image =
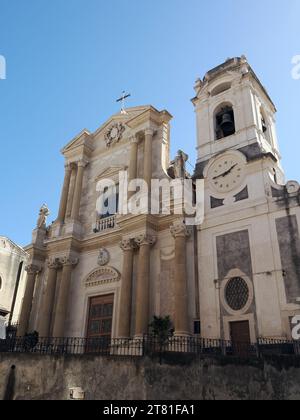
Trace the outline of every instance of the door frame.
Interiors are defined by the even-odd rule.
[[[82,337],[87,338],[89,318],[89,303],[91,298],[99,297],[104,296],[110,295],[114,295],[114,306],[113,310],[112,329],[112,333],[111,337],[113,340],[116,336],[117,328],[117,317],[119,306],[119,288],[107,288],[106,290],[96,291],[92,293],[86,293],[84,300],[84,316],[82,324]]]
[[[113,308],[111,322],[112,320],[111,334],[111,338],[113,338],[112,335],[113,329],[114,313],[115,299],[115,295],[112,293],[108,294],[103,294],[95,296],[89,298],[88,303],[87,321],[86,338],[93,338],[88,336],[89,329],[90,319],[91,303],[93,299],[101,299],[106,297],[110,297],[112,298]]]
[[[246,314],[248,315],[239,316],[235,316],[237,317],[231,316],[223,317],[224,333],[224,340],[229,341],[231,341],[231,335],[230,324],[236,322],[243,322],[248,321],[249,323],[250,334],[251,344],[253,344],[257,342],[256,330],[255,325],[255,319],[254,314]]]

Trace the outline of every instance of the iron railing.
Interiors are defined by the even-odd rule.
[[[167,354],[187,354],[203,356],[226,357],[258,358],[270,355],[287,355],[300,356],[300,342],[271,339],[259,339],[256,344],[242,343],[220,340],[205,339],[197,337],[171,337],[165,341],[160,340],[156,337],[148,336],[138,339],[82,338],[40,338],[36,336],[28,336],[24,338],[19,338],[8,336],[7,340],[0,340],[0,352],[5,353],[26,353],[46,355],[82,355],[84,354],[110,356],[121,356],[138,357]]]
[[[7,338],[11,339],[15,339],[17,337],[17,333],[19,325],[20,324],[11,324],[6,326],[6,334]]]

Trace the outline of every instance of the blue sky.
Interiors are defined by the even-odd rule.
[[[7,63],[7,80],[0,80],[0,134],[1,138],[0,233],[23,245],[29,243],[40,206],[46,201],[51,210],[50,222],[56,218],[64,171],[63,158],[58,151],[83,128],[94,130],[119,109],[115,100],[125,88],[133,94],[127,106],[151,104],[160,109],[165,108],[174,116],[172,127],[172,155],[181,147],[189,153],[191,162],[195,161],[196,131],[192,103],[194,80],[229,57],[245,54],[277,105],[278,134],[287,178],[300,180],[299,96],[300,82],[291,78],[292,56],[300,54],[300,0],[219,0],[212,2],[197,0],[29,0],[0,0],[0,55],[5,56]]]

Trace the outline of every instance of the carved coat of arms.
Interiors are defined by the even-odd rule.
[[[124,132],[126,128],[123,123],[117,123],[113,125],[112,125],[107,132],[106,131],[105,138],[106,144],[108,148],[112,146],[114,144],[119,142],[122,138]]]

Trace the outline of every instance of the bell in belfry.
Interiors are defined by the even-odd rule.
[[[220,125],[223,132],[225,136],[228,136],[234,134],[235,130],[235,125],[233,119],[233,117],[230,112],[227,112],[223,114],[221,123]]]

